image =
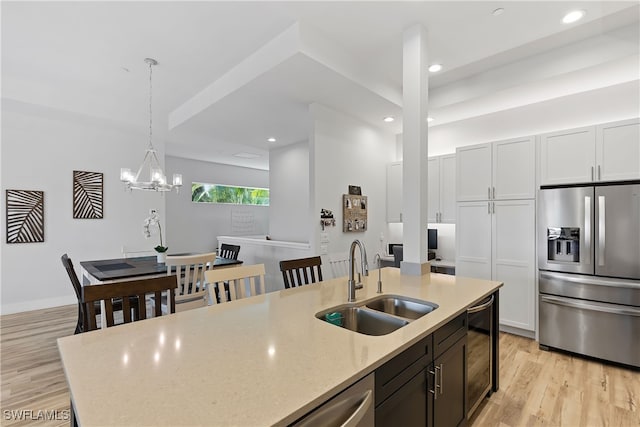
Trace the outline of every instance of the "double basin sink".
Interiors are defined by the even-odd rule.
[[[333,307],[315,314],[317,318],[328,323],[359,333],[374,336],[386,335],[429,313],[438,308],[437,304],[431,302],[395,295],[383,295],[365,301]]]

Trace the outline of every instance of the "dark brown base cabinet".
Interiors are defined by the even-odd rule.
[[[375,372],[375,427],[394,427],[398,426],[415,427],[453,427],[466,425],[466,350],[467,316],[465,312],[379,368]]]

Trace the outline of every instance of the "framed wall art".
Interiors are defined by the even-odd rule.
[[[366,231],[368,225],[367,220],[368,205],[367,196],[358,195],[344,194],[343,197],[343,232],[362,232]]]
[[[6,243],[33,243],[44,242],[44,191],[18,190],[6,190]]]
[[[73,171],[73,219],[103,219],[103,174],[98,172]]]

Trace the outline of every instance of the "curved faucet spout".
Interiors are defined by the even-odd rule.
[[[355,249],[357,246],[360,250],[361,260],[361,271],[363,276],[368,276],[368,263],[367,259],[366,250],[364,246],[360,241],[356,239],[351,244],[349,254],[349,269],[348,292],[348,301],[352,302],[356,300],[355,292],[358,287],[363,287],[360,283],[356,284],[354,277],[355,267]]]

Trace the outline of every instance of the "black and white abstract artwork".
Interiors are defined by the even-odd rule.
[[[6,207],[7,243],[31,243],[44,242],[44,191],[18,190],[6,190]]]
[[[98,172],[73,171],[73,218],[78,219],[103,219],[103,174]]]

